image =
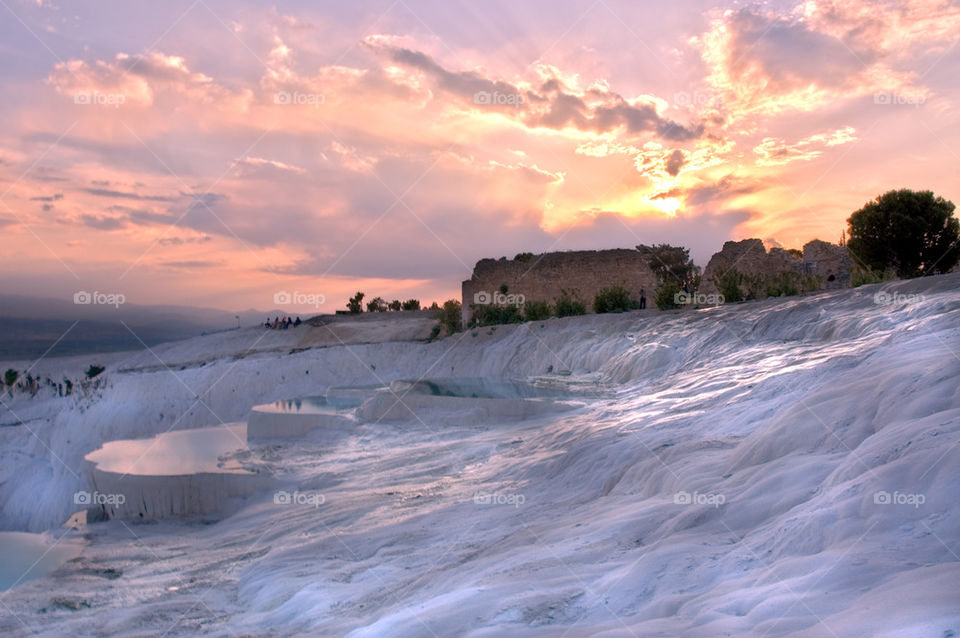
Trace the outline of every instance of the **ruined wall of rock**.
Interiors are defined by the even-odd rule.
[[[594,297],[601,289],[619,285],[628,290],[635,301],[639,301],[641,289],[645,291],[648,307],[652,306],[652,297],[656,284],[656,279],[645,258],[635,249],[614,249],[610,250],[558,252],[535,255],[526,260],[484,259],[476,264],[471,279],[462,282],[463,319],[469,321],[476,295],[483,293],[490,297],[506,285],[509,294],[523,294],[526,301],[545,301],[552,305],[564,290],[577,293],[591,312]]]
[[[818,240],[809,241],[803,248],[802,259],[793,252],[777,248],[767,251],[760,239],[753,238],[740,241],[727,241],[721,250],[713,256],[704,270],[701,291],[707,294],[719,292],[714,282],[716,278],[731,269],[750,276],[773,276],[786,272],[815,276],[823,289],[830,289],[850,287],[853,262],[845,247]]]
[[[803,246],[803,264],[805,273],[815,275],[819,278],[824,289],[836,289],[851,287],[851,274],[853,270],[854,263],[846,247],[818,240],[814,240]]]

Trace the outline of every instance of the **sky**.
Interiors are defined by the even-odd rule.
[[[686,246],[701,267],[727,241],[759,236],[769,244],[795,249],[814,238],[838,242],[851,212],[891,188],[927,189],[960,203],[958,101],[960,97],[960,3],[937,0],[731,3],[714,2],[510,1],[257,2],[205,0],[156,3],[0,0],[0,292],[68,298],[81,291],[123,295],[127,303],[270,309],[284,292],[299,311],[333,312],[356,290],[388,299],[454,299],[478,259],[530,252],[624,247],[665,242]]]

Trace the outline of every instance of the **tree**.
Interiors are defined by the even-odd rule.
[[[402,308],[402,303],[398,300],[395,299],[390,302],[388,306],[391,311],[400,311]]]
[[[886,192],[854,212],[848,220],[849,228],[848,250],[859,264],[877,272],[892,270],[900,277],[905,278],[948,272],[960,259],[960,220],[953,216],[955,205],[930,191],[916,191],[901,189]]]
[[[421,305],[419,299],[410,299],[403,302],[402,305],[402,309],[405,311],[416,311],[421,309]]]
[[[693,293],[699,288],[701,279],[700,270],[690,259],[688,249],[667,244],[661,244],[652,246],[638,245],[637,250],[647,258],[648,265],[655,275],[657,282],[657,287],[654,293],[654,302],[658,309],[663,310],[675,309],[681,305],[677,300],[678,293],[682,292]]]
[[[362,313],[363,311],[362,301],[366,293],[361,292],[357,292],[355,296],[350,298],[347,304],[347,308],[351,314],[355,314]]]
[[[452,334],[462,330],[462,307],[460,301],[455,299],[451,299],[446,301],[436,314],[441,328],[446,330],[447,334]]]
[[[690,259],[688,249],[667,244],[661,244],[652,246],[638,245],[637,250],[647,258],[648,265],[656,277],[659,285],[669,280],[685,291],[692,292],[698,288],[700,283],[700,270]]]
[[[599,313],[623,312],[634,308],[634,304],[630,298],[629,292],[623,286],[613,286],[615,287],[601,289],[595,296],[594,305],[594,312]]]
[[[87,378],[91,379],[97,376],[105,370],[105,367],[99,365],[91,364],[85,373]]]
[[[4,374],[4,381],[8,387],[12,388],[15,384],[20,374],[15,370],[11,368],[6,370]]]
[[[367,312],[386,312],[388,308],[387,302],[383,298],[379,297],[376,297],[367,303]]]

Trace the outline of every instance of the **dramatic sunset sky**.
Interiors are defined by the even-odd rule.
[[[712,1],[626,2],[391,0],[380,2],[90,2],[0,0],[0,252],[3,258],[0,292],[69,298],[77,290],[120,292],[132,303],[169,303],[235,309],[272,307],[276,290],[326,295],[325,312],[340,308],[351,293],[430,300],[459,296],[459,285],[480,257],[666,242],[687,246],[700,266],[729,239],[757,237],[791,248],[816,238],[837,242],[849,213],[890,187],[928,188],[960,204],[960,81],[960,4],[942,0],[728,3]]]

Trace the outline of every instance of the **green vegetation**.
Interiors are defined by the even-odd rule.
[[[599,313],[604,313],[623,312],[636,308],[637,304],[631,300],[629,292],[620,285],[601,289],[596,295],[594,301],[594,312]]]
[[[855,267],[851,274],[851,287],[857,287],[869,284],[880,283],[891,280],[895,277],[895,273],[891,270],[877,271],[867,268]]]
[[[388,305],[390,311],[400,311],[402,308],[402,304],[399,300],[393,299]]]
[[[516,261],[525,262],[529,262],[534,256],[532,252],[521,252],[516,255],[514,259]]]
[[[367,303],[367,312],[385,312],[388,310],[388,306],[385,300],[380,297],[376,297]]]
[[[545,320],[551,317],[552,311],[550,304],[544,301],[527,301],[524,306],[524,319],[527,321],[540,321]]]
[[[470,325],[479,326],[483,326],[514,323],[522,323],[524,319],[519,307],[515,305],[482,305],[474,307]]]
[[[402,309],[405,311],[418,311],[421,309],[421,305],[420,300],[416,299],[410,299],[403,302],[402,305]]]
[[[800,294],[802,285],[800,272],[784,271],[769,276],[765,278],[765,294],[767,297],[788,296],[792,296]]]
[[[16,382],[20,374],[15,370],[11,368],[6,370],[4,374],[4,381],[7,386],[12,388]]]
[[[713,282],[721,295],[723,295],[725,303],[731,303],[743,301],[743,294],[740,287],[743,277],[741,273],[734,269],[729,269],[714,276]]]
[[[649,267],[657,277],[658,285],[668,280],[673,281],[679,288],[687,290],[696,290],[700,284],[700,271],[690,258],[688,249],[667,244],[661,244],[652,246],[638,245],[637,250],[647,257]]]
[[[441,331],[445,330],[447,335],[462,331],[462,320],[461,315],[462,309],[461,302],[455,299],[451,299],[444,302],[442,308],[438,308],[437,316],[439,329],[432,337],[439,335]]]
[[[930,191],[916,191],[901,189],[886,192],[853,213],[849,219],[849,238],[847,245],[851,254],[861,267],[878,273],[891,270],[903,278],[915,277],[947,272],[960,261],[960,220],[953,216],[955,205]]]
[[[363,312],[362,301],[366,293],[361,292],[357,292],[356,295],[348,300],[347,307],[351,314],[357,314]]]
[[[701,281],[700,270],[690,259],[688,249],[667,244],[660,244],[652,246],[639,245],[636,249],[646,256],[648,265],[655,275],[657,280],[657,287],[654,293],[654,302],[658,309],[665,310],[681,307],[676,300],[676,295],[682,291],[695,291],[699,288]]]
[[[667,280],[658,285],[654,295],[654,303],[659,310],[669,310],[682,307],[677,301],[677,296],[681,291],[679,285],[672,280]]]
[[[576,291],[569,291],[562,288],[560,297],[555,300],[555,308],[556,316],[561,317],[584,315],[587,311],[585,302],[581,299]]]

